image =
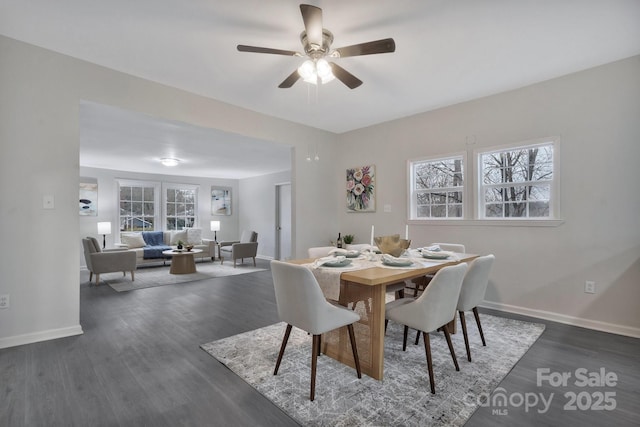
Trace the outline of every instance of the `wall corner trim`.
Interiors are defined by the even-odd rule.
[[[79,324],[77,325],[64,328],[53,329],[15,336],[10,337],[0,338],[0,349],[50,340],[83,334],[82,328]]]
[[[485,301],[479,306],[489,309],[528,316],[584,328],[636,338],[640,338],[640,328],[625,325],[615,324],[600,321],[569,316],[563,314],[529,308],[525,307],[499,303],[489,301]]]

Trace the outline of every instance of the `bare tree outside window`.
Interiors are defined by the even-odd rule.
[[[119,188],[119,215],[120,231],[147,231],[154,230],[155,214],[154,187],[122,185]]]
[[[463,192],[464,188],[463,159],[462,155],[448,158],[433,160],[416,161],[411,164],[413,181],[412,186],[413,216],[417,219],[448,218],[463,218]]]
[[[480,157],[481,179],[480,198],[482,207],[481,211],[485,218],[548,218],[551,214],[550,208],[553,176],[553,143],[548,143],[514,149],[482,153]]]
[[[177,188],[166,188],[166,230],[180,230],[186,227],[194,227],[197,213],[196,208],[197,190],[193,189]]]

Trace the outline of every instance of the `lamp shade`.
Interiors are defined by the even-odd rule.
[[[220,221],[211,221],[210,224],[210,230],[213,231],[220,231]]]
[[[111,234],[111,222],[98,222],[97,225],[98,230],[98,234],[104,234],[102,235]]]

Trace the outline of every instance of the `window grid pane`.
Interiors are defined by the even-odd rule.
[[[443,218],[462,218],[464,174],[463,161],[462,155],[449,158],[427,161],[416,161],[411,164],[412,176],[411,188],[413,193],[412,198],[414,207],[413,211],[416,219]]]
[[[554,178],[553,149],[553,142],[543,145],[538,145],[497,152],[484,153],[480,154],[479,164],[481,169],[479,176],[483,178],[480,187],[480,195],[481,211],[485,218],[547,218],[551,216],[552,182]]]
[[[120,209],[120,216],[119,220],[120,226],[120,231],[134,231],[153,230],[155,221],[153,205],[154,201],[154,187],[138,186],[121,186],[119,191],[120,197],[119,203]]]
[[[197,210],[195,201],[197,200],[197,189],[173,188],[168,188],[166,191],[166,230],[180,230],[186,227],[193,227],[197,221]]]

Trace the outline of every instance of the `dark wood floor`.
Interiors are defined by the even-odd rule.
[[[86,287],[87,275],[81,273],[81,323],[84,335],[0,350],[0,426],[278,426],[297,425],[294,421],[213,358],[199,348],[200,344],[278,322],[270,271],[256,273],[119,293],[106,286]],[[522,407],[508,406],[498,414],[495,407],[480,408],[469,420],[468,426],[523,425],[604,425],[640,425],[640,340],[546,322],[547,330],[501,384],[508,395],[533,393],[549,395],[555,393],[549,410],[539,414],[542,404],[527,411]],[[597,372],[602,367],[616,374],[619,379],[615,387],[566,387],[536,386],[537,368],[549,368],[551,372],[574,372],[578,367]],[[617,408],[613,411],[565,410],[565,392],[589,392],[614,391]],[[259,260],[262,266],[268,267],[268,262]]]

